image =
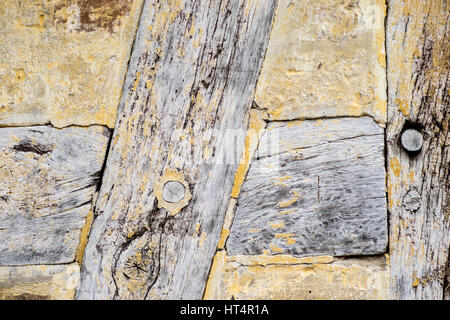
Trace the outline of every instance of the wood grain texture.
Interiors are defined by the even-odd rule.
[[[449,140],[448,127],[450,118],[449,97],[450,90],[449,81],[450,59],[449,32],[450,3],[445,0],[428,1],[422,0],[405,1],[389,0],[388,5],[386,40],[387,49],[388,101],[387,150],[388,154],[388,189],[390,220],[390,244],[391,294],[393,299],[443,299],[446,283],[445,278],[448,268],[450,237],[449,176]],[[419,152],[411,153],[402,148],[400,140],[402,132],[410,127],[417,130],[423,135],[423,146]]]
[[[268,40],[276,2],[271,0],[177,1],[159,1],[149,0],[144,3],[143,11],[131,59],[107,164],[95,211],[95,218],[83,261],[81,283],[77,299],[198,299],[202,297],[211,262],[219,240],[222,225],[246,131],[249,111]],[[189,188],[181,206],[163,201],[155,195],[155,189],[161,190],[161,184],[168,181],[178,181]]]
[[[270,123],[261,139],[258,151],[253,159],[239,198],[234,220],[226,246],[229,255],[288,254],[296,256],[317,255],[366,255],[384,253],[387,245],[387,225],[384,158],[384,132],[370,117],[361,118],[345,118],[309,121]]]
[[[69,263],[75,261],[75,254],[80,238],[80,230],[91,207],[91,200],[97,184],[104,160],[111,131],[101,126],[93,126],[88,128],[76,127],[57,129],[47,126],[36,126],[24,128],[0,128],[0,265],[52,264],[57,263]]]

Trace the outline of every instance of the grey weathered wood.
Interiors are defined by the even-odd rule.
[[[391,293],[393,299],[443,299],[449,282],[444,280],[449,272],[450,223],[449,176],[450,143],[449,136],[450,109],[449,92],[450,49],[449,45],[450,5],[447,0],[417,0],[409,1],[389,0],[388,5],[386,38],[387,52],[388,97],[387,151],[388,163],[388,191],[390,218],[390,247]],[[423,144],[421,150],[415,154],[408,153],[401,145],[401,133],[409,127],[419,131],[423,137]]]
[[[385,252],[387,244],[387,218],[385,188],[384,147],[384,131],[369,117],[361,118],[344,118],[309,121],[270,123],[261,139],[259,149],[253,159],[239,198],[234,220],[226,246],[229,255],[256,254],[290,254],[295,256],[318,255],[367,255]]]
[[[86,128],[76,127],[57,129],[47,126],[36,126],[24,128],[0,128],[0,265],[52,264],[57,263],[67,263],[75,261],[75,254],[80,238],[80,230],[91,207],[91,202],[104,160],[110,135],[109,130],[98,125]]]
[[[167,2],[149,0],[145,3],[131,59],[110,151],[95,211],[95,217],[83,261],[81,285],[77,295],[78,299],[201,299],[213,256],[218,242],[238,160],[241,153],[253,94],[268,40],[276,2],[272,0],[255,1],[239,0],[211,1],[207,0]],[[161,196],[162,185],[169,180],[178,181],[190,188],[182,204],[166,202]],[[223,157],[232,154],[231,161],[223,161]]]

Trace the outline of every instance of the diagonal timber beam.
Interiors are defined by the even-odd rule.
[[[276,4],[276,0],[196,0],[161,1],[147,0],[144,5],[119,109],[117,121],[95,210],[95,217],[83,260],[81,284],[77,294],[77,299],[201,299],[217,244],[244,140],[250,108],[269,37]]]

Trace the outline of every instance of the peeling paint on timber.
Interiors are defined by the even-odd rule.
[[[239,159],[224,163],[221,157],[230,153],[232,147],[238,156],[242,152],[252,100],[270,32],[276,1],[227,0],[223,1],[162,1],[146,0],[144,6],[126,80],[118,117],[95,211],[95,217],[83,261],[81,283],[77,299],[198,299],[202,296],[210,267],[219,239],[226,209]],[[180,171],[189,186],[193,199],[178,213],[172,216],[164,206],[158,207],[155,191],[157,180],[168,169]],[[226,132],[235,134],[232,140],[227,142]]]
[[[226,244],[227,252],[231,255],[253,255],[268,252],[275,254],[285,253],[295,256],[322,255],[342,256],[347,255],[371,255],[385,252],[387,243],[387,218],[384,159],[384,132],[370,117],[329,119],[317,121],[307,120],[289,124],[285,122],[271,122],[262,137],[257,151],[253,159],[240,195],[231,231]],[[280,213],[290,209],[293,210],[285,215]]]
[[[105,157],[110,134],[110,130],[103,126],[79,127],[72,127],[57,129],[47,126],[34,126],[23,128],[0,128],[0,265],[18,265],[68,263],[75,261],[75,255],[80,238],[80,233],[91,206],[91,202]]]

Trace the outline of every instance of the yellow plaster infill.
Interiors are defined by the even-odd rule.
[[[33,1],[27,0],[18,5],[16,1],[0,1],[0,21],[11,21],[3,25],[5,33],[4,41],[0,40],[1,61],[0,66],[0,122],[4,125],[22,126],[49,123],[58,128],[74,125],[88,126],[94,124],[103,124],[113,129],[116,117],[116,112],[127,68],[127,63],[133,38],[137,27],[143,1],[107,1],[103,4],[89,5],[86,1],[58,0]],[[89,16],[88,21],[80,21],[80,11]],[[8,79],[2,78],[2,74],[8,75]]]
[[[233,221],[235,208],[236,208],[237,200],[231,197],[228,207],[227,211],[225,215],[225,218],[222,230],[220,239],[218,244],[217,249],[220,250],[224,249],[225,244],[230,232],[231,226]]]
[[[377,28],[375,34],[376,43],[377,49],[377,58],[378,62],[381,67],[386,68],[386,64],[385,41],[385,33],[384,28]],[[377,25],[382,26],[384,26],[384,22],[386,15],[387,10],[385,0],[377,0],[377,8],[381,8],[382,12],[382,14],[381,15],[377,15],[377,18],[381,20]]]
[[[256,266],[279,265],[286,265],[309,264],[325,264],[332,263],[335,259],[331,256],[322,256],[300,257],[295,257],[288,255],[281,255],[244,255],[228,256],[227,259],[228,262],[235,262],[241,265],[246,266]]]
[[[90,230],[93,220],[94,216],[93,214],[93,210],[91,209],[86,217],[86,222],[84,226],[82,227],[80,236],[80,240],[76,253],[76,261],[81,267],[84,251],[87,244]]]
[[[214,257],[210,272],[206,286],[203,298],[204,300],[213,299],[216,295],[216,291],[220,288],[223,281],[226,276],[225,268],[226,264],[226,252],[223,250],[219,250]]]
[[[269,220],[268,224],[269,224],[271,228],[276,229],[284,228],[285,226],[284,221],[282,221],[270,222]]]
[[[265,112],[257,109],[251,109],[250,112],[249,127],[245,141],[244,150],[236,173],[232,190],[231,197],[236,198],[238,197],[247,172],[250,164],[250,161],[257,147],[259,139],[261,137],[265,127],[265,121],[262,119],[266,118]]]
[[[288,245],[292,245],[296,243],[296,240],[292,237],[296,237],[295,236],[294,234],[286,233],[276,233],[275,235],[275,239],[280,238],[284,239],[285,243]]]
[[[7,266],[0,266],[0,300],[20,300],[24,299],[43,300],[71,300],[74,298],[76,289],[79,283],[80,273],[78,264],[73,263],[68,265],[35,265],[11,267]]]
[[[325,116],[357,116],[370,115],[381,125],[386,122],[386,111],[384,107],[386,81],[385,76],[386,58],[384,42],[384,20],[386,13],[386,6],[384,0],[361,0],[358,6],[351,6],[349,1],[338,2],[330,0],[318,1],[314,0],[281,0],[274,19],[274,26],[263,68],[259,79],[254,101],[267,107],[271,120],[305,119]],[[371,92],[370,96],[361,95],[361,103],[352,105],[351,97],[354,93],[359,96],[365,90]],[[324,19],[318,23],[314,20],[317,12],[327,12]],[[321,104],[331,106],[324,109]],[[287,43],[294,44],[286,47]],[[379,102],[374,93],[379,97]]]
[[[220,251],[215,258],[205,293],[204,299],[298,299],[385,299],[389,297],[389,271],[379,257],[375,259],[356,258],[347,260],[336,259],[334,262],[332,257],[320,257],[296,258],[301,261],[293,261],[294,257],[286,256],[286,260],[277,261],[271,260],[264,263],[262,256],[243,256],[242,260],[235,256],[227,257],[225,251]],[[268,259],[275,259],[279,256],[273,256]],[[257,257],[254,261],[245,261]],[[247,265],[241,263],[250,263]]]
[[[232,266],[254,267],[279,266],[283,266],[327,264],[332,263],[335,259],[331,256],[321,256],[297,258],[289,255],[245,255],[227,256],[225,250],[219,250],[215,255],[206,287],[203,299],[217,299],[217,292],[223,290],[230,291],[230,288],[226,284],[234,279],[229,279],[230,275],[228,269],[233,268]],[[233,291],[239,291],[240,287],[236,287]]]

